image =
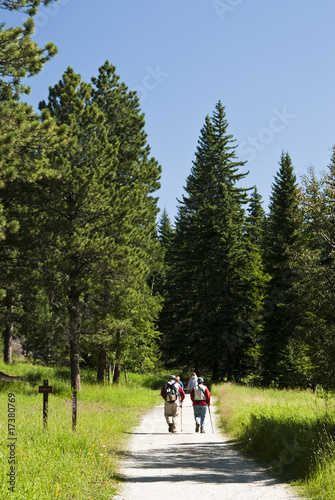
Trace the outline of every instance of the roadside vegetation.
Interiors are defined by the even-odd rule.
[[[123,378],[118,385],[102,385],[95,382],[95,372],[83,371],[82,389],[78,396],[77,432],[72,432],[72,392],[69,385],[69,370],[36,366],[26,363],[15,363],[10,367],[0,362],[0,371],[21,378],[11,381],[0,381],[0,404],[3,417],[0,421],[1,445],[1,466],[0,499],[16,498],[28,500],[81,499],[101,499],[112,498],[121,479],[118,473],[118,464],[123,457],[132,431],[139,422],[140,417],[154,405],[159,402],[159,388],[165,377],[157,374],[151,376],[128,373],[128,384]],[[15,494],[8,490],[9,458],[7,416],[8,393],[15,396],[15,434],[17,438],[15,445]],[[48,427],[43,431],[43,395],[38,393],[38,386],[43,384],[45,378],[55,391],[49,397]]]
[[[217,399],[222,430],[235,440],[245,452],[267,465],[271,473],[277,476],[278,480],[285,481],[297,486],[302,496],[316,500],[334,500],[335,493],[335,398],[326,393],[321,392],[316,396],[309,391],[264,389],[253,388],[228,384],[213,386],[213,392]]]

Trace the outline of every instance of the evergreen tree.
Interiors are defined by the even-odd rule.
[[[4,188],[6,184],[24,172],[25,177],[30,170],[26,171],[25,167],[34,154],[35,149],[39,152],[42,141],[46,142],[47,130],[45,126],[41,128],[38,118],[29,105],[19,102],[17,91],[29,91],[29,87],[23,87],[19,81],[24,77],[31,76],[42,70],[43,64],[58,52],[52,43],[48,43],[44,49],[40,49],[31,38],[34,28],[33,16],[37,14],[37,8],[42,0],[0,0],[0,9],[23,12],[29,16],[22,27],[7,28],[2,22],[0,26],[0,122],[1,126],[0,141],[0,188]],[[6,220],[3,207],[0,203],[0,239],[5,238],[6,231],[11,233],[18,228],[17,222]],[[41,161],[30,173],[36,173],[41,165]],[[54,0],[44,0],[42,4],[46,5]],[[44,124],[50,126],[50,121]]]
[[[81,321],[86,307],[86,295],[91,288],[99,285],[100,273],[103,273],[115,244],[106,234],[106,229],[117,214],[111,214],[111,205],[119,206],[119,197],[111,181],[116,170],[116,157],[117,145],[109,145],[104,118],[97,108],[91,104],[92,87],[85,83],[69,68],[64,74],[62,79],[55,87],[50,89],[48,105],[41,103],[41,108],[49,111],[60,125],[64,124],[69,127],[69,144],[55,152],[51,151],[48,156],[55,173],[55,179],[43,179],[32,186],[31,200],[35,223],[34,236],[40,247],[36,269],[44,268],[36,278],[47,291],[54,294],[61,310],[68,318],[66,326],[70,345],[71,382],[73,389],[80,390],[80,374],[79,370]]]
[[[155,282],[155,289],[161,296],[165,296],[166,282],[166,278],[171,263],[170,260],[171,247],[173,239],[174,233],[168,214],[165,207],[158,222],[158,238],[163,252],[163,256],[164,262],[162,270],[156,277]],[[161,313],[160,318],[160,322],[163,321]]]
[[[16,90],[20,92],[29,92],[29,87],[20,85],[20,80],[25,77],[28,77],[40,72],[44,64],[58,52],[53,42],[48,42],[44,48],[40,48],[31,38],[34,32],[34,21],[33,17],[37,14],[39,4],[47,5],[56,0],[0,0],[0,9],[4,9],[22,12],[28,16],[22,27],[19,26],[15,27],[7,28],[3,22],[0,26],[0,69],[1,87],[10,85]]]
[[[121,284],[118,277],[106,281],[107,288],[123,306],[113,317],[122,325],[128,320],[128,328],[119,327],[115,324],[103,343],[112,358],[113,362],[118,368],[115,380],[121,365],[134,368],[153,366],[153,362],[157,357],[156,341],[158,334],[156,327],[157,314],[160,308],[160,299],[156,292],[158,277],[161,273],[163,255],[157,237],[156,227],[157,199],[151,195],[158,189],[161,169],[156,160],[150,156],[150,150],[144,128],[145,124],[144,116],[140,110],[138,98],[134,92],[129,91],[125,84],[120,82],[114,66],[107,61],[99,69],[99,77],[91,79],[94,86],[93,100],[105,117],[108,128],[108,138],[111,143],[118,142],[117,167],[113,182],[118,186],[118,193],[123,191],[126,201],[122,218],[123,227],[119,229],[119,234],[124,236],[124,243],[127,255],[126,265],[122,267]]]
[[[250,329],[251,319],[255,309],[259,309],[257,294],[248,293],[255,284],[257,265],[247,251],[248,243],[245,234],[245,212],[243,206],[247,201],[246,189],[239,188],[237,184],[246,174],[239,173],[239,168],[245,164],[236,159],[233,137],[227,133],[227,122],[223,105],[219,101],[212,118],[207,117],[201,133],[193,167],[185,188],[187,194],[180,204],[173,241],[172,262],[167,282],[169,294],[166,307],[170,307],[171,315],[170,330],[165,333],[172,339],[178,337],[178,351],[177,360],[194,369],[210,370],[214,379],[219,379],[226,375],[230,379],[240,379],[245,368],[245,356],[250,347],[251,340]]]
[[[326,244],[329,250],[329,255],[332,259],[334,257],[333,253],[335,246],[335,146],[333,146],[331,160],[327,171],[324,176],[324,205],[325,211],[323,219],[323,223],[321,226],[321,236]]]
[[[258,191],[255,185],[250,197],[247,220],[246,219],[247,227],[247,232],[251,242],[260,247],[262,246],[265,222],[265,212],[262,206],[262,198]]]
[[[167,248],[171,240],[173,234],[173,230],[170,219],[166,210],[164,206],[158,225],[158,237],[161,244],[164,249],[168,249]]]
[[[55,132],[53,124],[47,119],[43,126],[29,105],[19,102],[18,92],[28,92],[29,88],[21,85],[20,80],[24,77],[31,76],[41,71],[44,63],[57,53],[56,47],[50,42],[42,49],[31,39],[34,29],[33,16],[37,14],[37,8],[42,2],[45,6],[53,0],[1,0],[0,9],[6,9],[12,11],[19,11],[29,16],[21,27],[14,27],[6,28],[5,24],[0,24],[0,121],[1,127],[0,140],[0,262],[2,279],[0,285],[0,297],[3,306],[0,312],[4,317],[4,361],[10,364],[12,360],[12,343],[14,327],[14,319],[17,323],[16,311],[18,304],[19,287],[18,268],[22,262],[18,256],[22,251],[22,244],[19,251],[17,247],[18,238],[14,234],[18,232],[20,226],[18,208],[22,200],[16,197],[17,191],[17,180],[32,182],[46,170],[42,149],[52,146],[52,136]]]
[[[138,358],[137,367],[148,366],[150,355],[155,356],[154,339],[158,336],[154,323],[159,308],[159,298],[152,296],[148,280],[159,260],[159,245],[156,235],[155,219],[157,211],[152,193],[158,184],[159,168],[154,160],[148,157],[149,152],[141,126],[137,139],[126,130],[144,121],[138,119],[137,102],[134,95],[126,97],[126,87],[122,84],[109,95],[108,85],[113,86],[108,78],[102,82],[102,77],[115,70],[106,64],[100,71],[99,79],[94,80],[95,87],[85,83],[69,68],[55,87],[50,89],[49,101],[40,105],[45,117],[50,114],[58,124],[68,127],[68,145],[47,153],[54,175],[53,179],[46,177],[35,182],[30,189],[30,210],[35,223],[30,233],[39,246],[36,255],[35,278],[57,309],[70,345],[71,385],[80,391],[80,379],[81,337],[89,345],[110,350],[113,361],[118,367],[122,361],[129,366]]]
[[[162,272],[158,276],[156,282],[156,288],[163,299],[163,305],[159,317],[159,328],[160,332],[166,332],[161,335],[160,344],[160,350],[168,354],[171,337],[166,333],[170,331],[170,322],[173,315],[173,306],[169,300],[169,285],[171,266],[171,259],[173,256],[173,246],[174,230],[172,227],[170,219],[165,207],[158,222],[158,238],[164,253],[164,264]],[[164,360],[167,367],[169,364],[168,360]],[[169,360],[172,365],[174,360]]]
[[[305,250],[301,257],[304,273],[304,277],[299,286],[297,303],[303,319],[298,338],[300,343],[304,344],[308,361],[307,377],[313,386],[318,383],[329,389],[334,389],[334,365],[333,361],[335,352],[334,334],[335,330],[335,318],[333,312],[335,276],[334,256],[335,234],[334,216],[335,212],[334,201],[335,155],[335,147],[333,152],[328,170],[323,174],[320,180],[317,179],[313,168],[309,169],[308,174],[303,179],[302,206],[304,217],[304,230]]]
[[[248,213],[246,220],[245,233],[248,241],[247,250],[251,257],[252,256],[251,260],[254,264],[254,291],[255,295],[258,299],[254,314],[250,323],[249,328],[252,340],[252,348],[248,351],[250,360],[249,364],[251,373],[258,377],[260,374],[260,340],[263,327],[262,306],[263,306],[267,283],[269,279],[269,275],[265,271],[263,251],[263,242],[265,222],[266,220],[265,212],[262,206],[262,198],[255,186],[251,194],[249,202]]]
[[[265,268],[270,277],[267,289],[267,294],[264,311],[265,317],[262,345],[263,353],[263,381],[266,385],[273,381],[285,384],[287,379],[287,371],[293,368],[291,363],[284,365],[283,360],[295,327],[299,325],[299,320],[293,308],[293,291],[299,279],[299,269],[292,265],[299,240],[299,236],[302,226],[302,221],[299,210],[299,192],[291,159],[288,153],[282,152],[280,163],[280,167],[275,178],[270,199],[270,212],[267,220],[264,241]]]
[[[5,327],[4,331],[5,343],[4,358],[6,362],[11,363],[11,349],[13,330],[13,323],[11,319],[15,317],[11,312],[19,306],[18,297],[23,279],[27,272],[27,260],[23,258],[25,247],[30,245],[26,237],[25,226],[31,224],[30,214],[26,210],[27,195],[31,185],[39,178],[50,174],[46,152],[47,148],[55,148],[62,140],[63,130],[57,127],[53,120],[47,117],[42,125],[32,107],[18,101],[11,92],[7,92],[7,96],[12,96],[7,100],[0,100],[0,120],[3,125],[0,136],[0,201],[3,217],[0,232],[0,242],[1,294],[3,298],[2,307],[5,318]]]

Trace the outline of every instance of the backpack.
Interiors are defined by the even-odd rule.
[[[165,390],[165,396],[164,394],[165,401],[172,403],[177,401],[177,398],[179,394],[178,389],[175,385],[175,383],[171,384],[169,381],[166,385]]]
[[[194,390],[194,400],[200,401],[199,400],[203,401],[206,400],[205,392],[198,384]],[[206,388],[204,385],[203,387],[206,389]]]

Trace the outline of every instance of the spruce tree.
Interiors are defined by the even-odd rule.
[[[279,168],[275,178],[270,199],[269,214],[267,220],[264,241],[265,268],[270,277],[267,288],[264,312],[265,317],[262,343],[263,361],[263,383],[267,385],[274,381],[285,385],[285,378],[287,381],[287,373],[292,367],[292,360],[286,363],[283,361],[295,328],[300,322],[294,310],[293,303],[293,295],[294,289],[300,277],[299,269],[294,265],[294,253],[298,251],[297,246],[302,225],[302,220],[299,209],[299,191],[291,159],[288,153],[283,152],[280,159]]]
[[[216,107],[212,118],[207,117],[199,139],[199,143],[192,169],[185,188],[186,194],[179,206],[175,235],[173,239],[172,261],[168,281],[169,296],[167,304],[171,311],[170,338],[178,336],[178,353],[177,360],[196,370],[200,369],[210,371],[214,379],[222,379],[225,375],[229,380],[241,378],[244,368],[244,356],[251,340],[249,324],[255,304],[250,289],[254,286],[255,268],[251,255],[247,250],[248,245],[245,233],[245,214],[244,205],[247,201],[247,190],[239,187],[238,182],[247,174],[238,172],[245,165],[236,158],[234,140],[227,132],[228,124],[225,115],[224,106],[219,102]]]
[[[164,206],[158,225],[158,237],[161,244],[164,249],[167,249],[168,246],[173,234],[173,230],[170,219],[165,207]]]
[[[260,342],[263,325],[263,321],[262,312],[266,290],[266,286],[269,279],[269,275],[265,271],[263,255],[263,242],[265,222],[266,219],[265,212],[262,206],[262,198],[255,185],[250,197],[248,209],[248,214],[246,219],[245,234],[247,238],[247,245],[248,253],[252,256],[251,260],[254,266],[253,272],[254,276],[253,280],[254,288],[251,292],[255,299],[254,306],[254,314],[251,316],[249,326],[250,338],[248,354],[249,352],[249,373],[254,375],[259,379],[260,371]]]
[[[309,381],[314,387],[318,383],[327,389],[334,389],[334,365],[333,361],[335,350],[334,336],[335,328],[335,318],[333,313],[334,291],[334,247],[335,243],[334,216],[335,212],[334,201],[335,157],[335,147],[327,170],[323,174],[321,179],[317,179],[313,168],[309,168],[308,174],[303,177],[302,206],[304,217],[304,232],[305,250],[302,255],[301,259],[304,271],[304,275],[298,290],[297,309],[301,312],[302,322],[298,337],[306,352],[305,357],[308,361],[308,371],[306,370]]]
[[[262,196],[259,194],[256,185],[251,194],[249,204],[247,220],[246,219],[247,227],[247,232],[251,242],[260,247],[262,246],[265,222],[265,212],[262,206]]]

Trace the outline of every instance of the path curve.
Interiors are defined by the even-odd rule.
[[[180,427],[180,420],[177,434],[168,433],[163,413],[164,409],[163,404],[155,407],[144,418],[133,434],[130,445],[128,457],[122,465],[120,473],[126,478],[121,491],[113,500],[166,500],[179,498],[183,500],[238,500],[291,500],[299,498],[286,486],[269,477],[263,469],[237,453],[228,439],[221,435],[218,429],[215,407],[210,407],[214,430],[213,434],[208,412],[206,419],[206,434],[195,433],[192,405],[188,394],[183,404],[182,433]]]

